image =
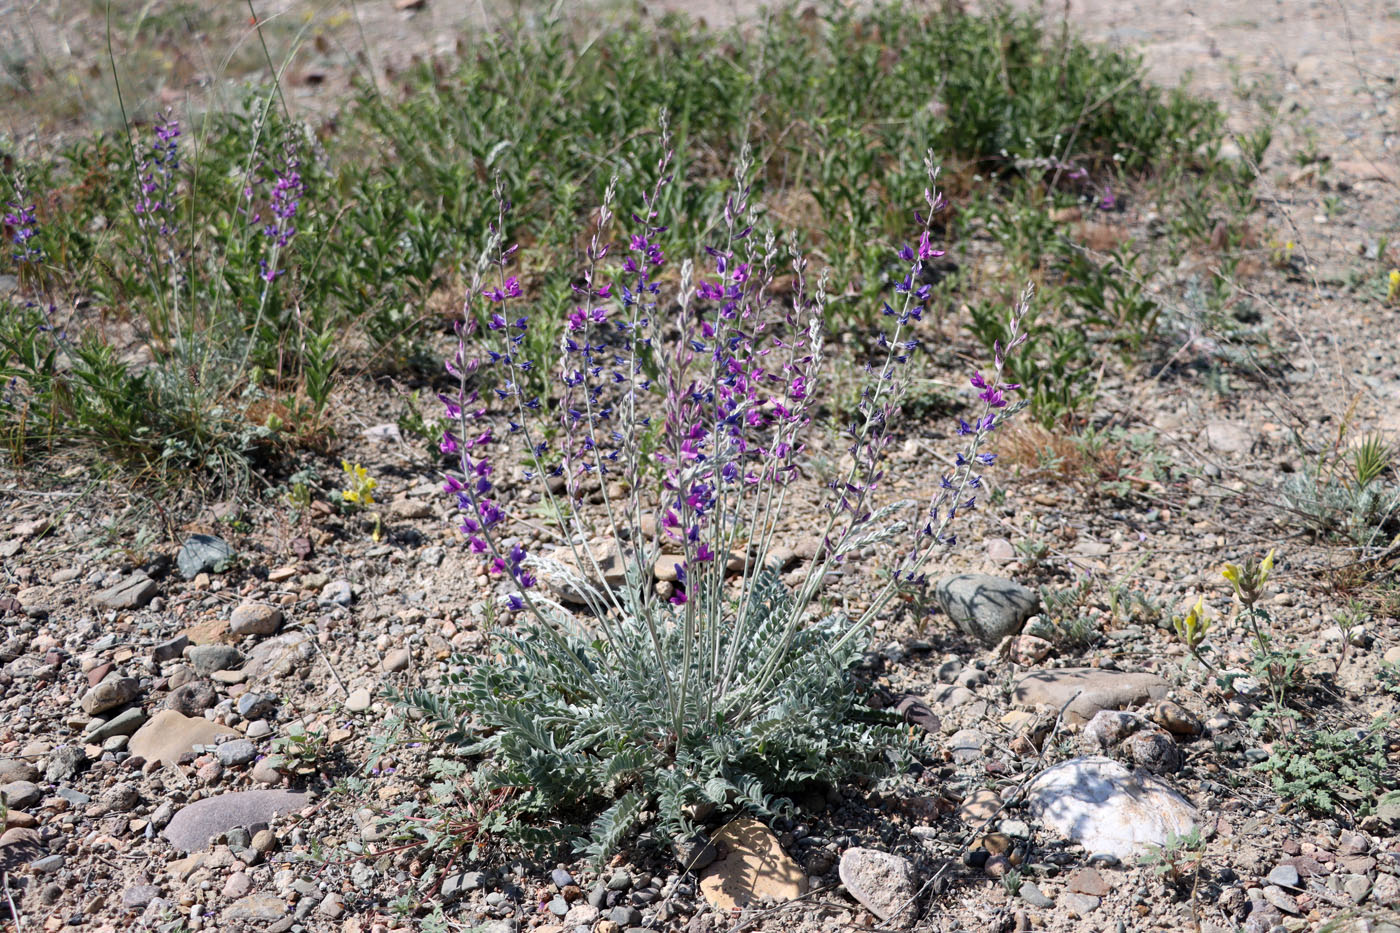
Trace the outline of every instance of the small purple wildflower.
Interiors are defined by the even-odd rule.
[[[179,122],[168,113],[154,126],[154,139],[148,151],[137,165],[137,196],[133,209],[142,227],[153,231],[162,238],[172,237],[176,229],[175,216],[176,206],[175,202],[180,164],[178,141],[181,134]]]
[[[15,250],[12,255],[16,263],[37,263],[43,260],[44,254],[36,240],[38,233],[38,223],[34,204],[25,205],[21,202],[10,202],[8,206],[13,210],[4,215],[4,223],[12,228],[10,236]]]

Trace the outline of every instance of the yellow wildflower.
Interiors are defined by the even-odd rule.
[[[342,497],[344,501],[361,506],[374,505],[373,491],[377,488],[377,481],[368,475],[367,469],[360,465],[351,465],[347,460],[342,460],[342,471],[347,474],[352,487],[342,491]]]
[[[1222,575],[1233,585],[1238,594],[1241,589],[1242,572],[1240,567],[1232,563],[1226,563],[1222,571]]]

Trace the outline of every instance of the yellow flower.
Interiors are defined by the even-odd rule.
[[[368,475],[367,469],[360,465],[351,465],[347,460],[342,460],[342,471],[347,474],[352,487],[342,491],[342,500],[362,506],[374,504],[373,492],[377,487],[377,481]]]
[[[1388,281],[1387,302],[1394,302],[1400,293],[1400,269],[1392,269],[1389,274]]]
[[[1237,593],[1240,592],[1241,586],[1242,572],[1240,567],[1231,563],[1226,563],[1224,568],[1222,574],[1234,587]]]
[[[1184,617],[1173,620],[1175,630],[1179,637],[1194,654],[1205,638],[1211,624],[1207,615],[1203,597],[1198,597],[1197,601]]]
[[[1261,563],[1257,587],[1259,590],[1263,590],[1268,578],[1274,564],[1274,558],[1276,549],[1272,548]]]

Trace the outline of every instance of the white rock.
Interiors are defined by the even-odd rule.
[[[849,893],[882,921],[889,921],[900,927],[908,927],[917,917],[912,905],[918,889],[914,867],[908,860],[900,856],[868,848],[853,847],[843,852],[839,865],[839,877]]]
[[[1041,773],[1026,788],[1032,814],[1044,824],[1080,844],[1090,852],[1109,852],[1126,862],[1148,853],[1153,847],[1165,845],[1171,835],[1187,835],[1195,824],[1196,812],[1189,802],[1164,782],[1141,771],[1134,772],[1117,762],[1101,756],[1071,759]]]

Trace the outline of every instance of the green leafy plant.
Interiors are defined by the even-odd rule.
[[[1153,847],[1149,853],[1140,857],[1139,865],[1146,867],[1163,880],[1175,884],[1180,884],[1189,877],[1196,877],[1204,859],[1205,843],[1199,828],[1193,826],[1189,832],[1184,834],[1171,833],[1163,845]]]
[[[1272,789],[1284,798],[1322,816],[1346,815],[1355,818],[1373,812],[1379,793],[1395,785],[1396,774],[1387,757],[1385,735],[1389,722],[1378,719],[1369,730],[1300,730],[1275,742],[1269,759],[1254,766],[1255,770],[1268,773]]]
[[[677,716],[667,681],[690,668],[694,679],[703,674],[682,627],[669,625],[658,631],[659,653],[645,618],[619,617],[606,641],[582,631],[563,640],[529,621],[496,633],[504,652],[500,661],[445,678],[440,692],[413,694],[407,700],[430,714],[448,739],[466,754],[486,756],[476,781],[521,790],[511,804],[517,829],[527,841],[586,839],[581,851],[600,859],[616,850],[639,826],[645,811],[655,811],[656,831],[668,838],[694,831],[686,807],[698,802],[772,815],[791,806],[771,791],[887,773],[894,757],[914,751],[897,720],[867,708],[850,670],[865,646],[838,616],[790,632],[793,598],[774,573],[764,571],[753,582],[746,609],[714,647],[737,660],[722,704],[708,691],[694,691]],[[587,827],[567,821],[602,809]],[[642,666],[628,659],[653,656],[658,662]],[[542,836],[528,829],[553,824]]]
[[[1138,267],[1145,254],[1142,250],[1134,250],[1131,242],[1112,250],[1101,261],[1070,240],[1061,238],[1059,252],[1064,264],[1061,271],[1065,291],[1085,313],[1083,324],[1104,330],[1110,339],[1119,344],[1127,358],[1138,359],[1144,346],[1155,337],[1161,306],[1146,290],[1147,273]]]
[[[1382,662],[1377,673],[1377,680],[1382,690],[1390,695],[1400,697],[1400,662]]]
[[[282,758],[290,770],[305,774],[313,774],[322,768],[326,757],[330,751],[329,732],[324,729],[309,728],[299,723],[294,723],[286,729],[285,734],[274,739],[272,746],[274,752]]]
[[[1086,574],[1072,587],[1063,588],[1041,587],[1040,592],[1043,619],[1054,627],[1055,633],[1053,640],[1062,647],[1073,649],[1088,648],[1102,639],[1102,633],[1098,625],[1087,611],[1095,588],[1095,578]]]
[[[1013,898],[1019,894],[1024,883],[1024,879],[1021,872],[1014,868],[1007,871],[1002,878],[1002,886],[1009,896]]]

